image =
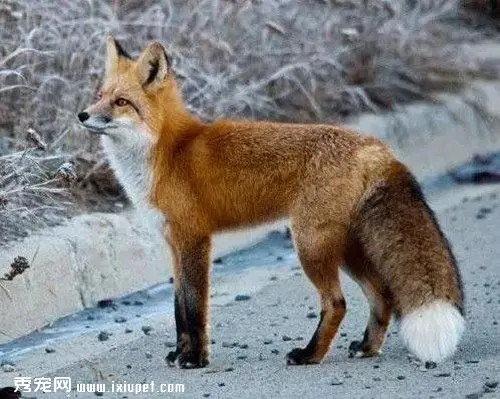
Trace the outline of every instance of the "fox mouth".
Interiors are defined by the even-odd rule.
[[[107,135],[107,134],[104,127],[88,125],[84,123],[81,124],[90,132],[88,133],[102,135]]]

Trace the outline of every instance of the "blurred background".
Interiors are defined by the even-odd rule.
[[[55,224],[65,217],[91,210],[117,211],[126,205],[126,200],[101,154],[98,140],[88,135],[78,126],[75,114],[93,101],[102,76],[105,34],[114,33],[129,53],[136,56],[149,40],[161,40],[167,47],[189,108],[202,119],[208,121],[218,117],[251,118],[298,122],[344,122],[361,113],[384,113],[396,106],[417,101],[436,102],[435,92],[458,92],[472,79],[491,79],[498,76],[499,66],[469,51],[478,43],[499,40],[499,9],[495,0],[301,0],[227,0],[195,1],[114,0],[110,1],[74,0],[0,0],[0,237],[2,242],[25,235],[33,227]]]

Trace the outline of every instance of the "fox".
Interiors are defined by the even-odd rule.
[[[322,363],[346,313],[346,304],[339,279],[340,271],[345,271],[361,288],[369,304],[369,318],[362,339],[353,341],[347,350],[350,357],[379,356],[392,316],[399,322],[400,336],[411,353],[423,362],[441,362],[454,353],[465,328],[463,288],[460,273],[449,243],[413,174],[381,140],[336,124],[303,124],[248,120],[217,119],[209,122],[203,121],[191,112],[184,101],[166,47],[157,41],[150,42],[138,57],[132,58],[113,36],[106,37],[105,73],[96,102],[76,116],[89,133],[100,135],[103,151],[131,202],[139,209],[153,209],[163,217],[161,232],[171,249],[174,274],[174,311],[177,340],[175,349],[165,356],[169,365],[181,368],[200,368],[209,365],[209,296],[211,260],[211,237],[218,232],[250,227],[280,219],[288,219],[298,258],[304,272],[319,293],[321,309],[318,326],[306,347],[292,349],[286,356],[288,366]]]

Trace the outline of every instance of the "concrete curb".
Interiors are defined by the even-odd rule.
[[[0,343],[14,339],[43,326],[56,319],[96,304],[97,300],[125,295],[163,281],[172,275],[170,253],[161,235],[138,215],[132,212],[121,214],[93,214],[76,217],[64,225],[39,232],[5,250],[0,251],[0,262],[4,273],[15,257],[21,255],[30,260],[35,257],[31,269],[11,281],[1,283],[4,289],[0,289],[0,301],[2,308],[0,315]],[[413,104],[384,115],[364,115],[352,121],[350,125],[358,130],[381,137],[391,145],[400,158],[409,165],[420,179],[464,161],[477,151],[500,149],[500,134],[492,134],[478,117],[474,104],[479,104],[500,119],[500,109],[496,106],[500,101],[500,82],[475,82],[469,89],[457,95],[439,95],[443,105]],[[285,221],[255,229],[217,236],[214,241],[214,256],[221,256],[235,250],[250,246],[265,237],[270,230],[285,227]],[[497,122],[493,127],[500,133],[500,127]]]
[[[59,318],[96,304],[101,299],[117,297],[166,281],[172,274],[172,265],[170,251],[159,231],[155,229],[150,220],[141,219],[141,215],[134,212],[126,212],[122,214],[106,214],[98,213],[78,216],[63,225],[38,232],[0,252],[0,261],[4,272],[16,256],[25,256],[30,262],[31,268],[11,281],[1,282],[4,289],[0,289],[0,301],[2,308],[0,315],[0,343],[7,342],[44,326]],[[264,238],[271,229],[284,228],[284,221],[251,230],[217,235],[214,239],[214,258],[252,245]]]

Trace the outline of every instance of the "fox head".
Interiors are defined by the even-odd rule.
[[[162,130],[170,110],[174,110],[182,107],[175,80],[166,50],[159,42],[151,42],[137,59],[132,59],[112,36],[107,36],[106,41],[106,53],[105,73],[102,86],[98,93],[97,102],[78,114],[78,119],[90,132],[103,135],[114,141],[123,142],[154,141]]]

